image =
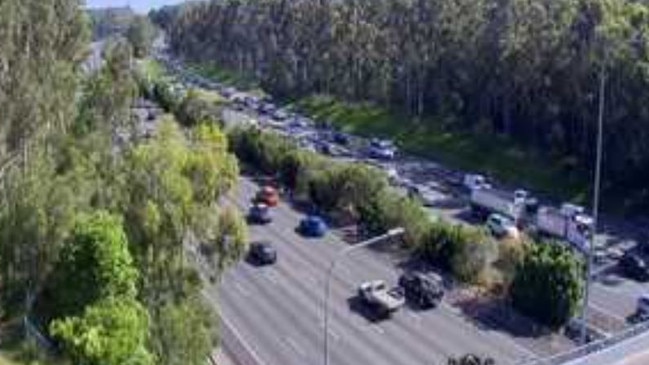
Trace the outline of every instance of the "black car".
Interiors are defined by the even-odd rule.
[[[257,203],[251,206],[247,217],[249,223],[258,224],[267,224],[272,221],[272,217],[268,205],[261,203]]]
[[[623,273],[627,276],[635,280],[642,281],[649,281],[649,270],[645,261],[639,256],[631,253],[626,253],[619,262],[619,265]]]
[[[249,255],[249,259],[260,265],[266,265],[275,263],[277,260],[277,253],[276,251],[269,242],[255,242],[251,243],[248,255]]]
[[[341,132],[335,132],[333,135],[333,141],[338,144],[342,145],[346,145],[349,144],[349,136]]]
[[[444,295],[444,292],[441,279],[437,275],[418,272],[407,272],[402,275],[399,280],[399,285],[405,290],[405,299],[423,309],[435,307],[440,303]]]

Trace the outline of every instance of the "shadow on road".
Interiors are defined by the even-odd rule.
[[[514,311],[507,303],[500,299],[476,297],[458,301],[453,305],[462,311],[462,313],[475,323],[480,328],[484,330],[493,330],[506,332],[515,337],[536,338],[542,337],[549,334],[549,330],[537,324]]]
[[[365,319],[370,323],[378,323],[385,320],[389,318],[389,316],[383,315],[375,308],[366,304],[359,296],[354,296],[347,299],[348,306],[351,311],[358,314]]]
[[[461,199],[454,197],[446,197],[448,198],[441,199],[434,202],[431,207],[434,208],[446,210],[457,210],[466,208],[466,203]]]

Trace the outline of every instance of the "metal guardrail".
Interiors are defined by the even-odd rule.
[[[557,365],[586,356],[616,345],[645,332],[649,330],[649,322],[644,322],[606,338],[592,342],[586,345],[558,354],[545,358],[520,363],[519,365]]]

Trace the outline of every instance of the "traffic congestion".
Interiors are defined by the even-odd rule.
[[[597,238],[593,240],[595,223],[586,208],[569,202],[558,203],[522,188],[511,187],[481,173],[460,171],[446,167],[436,162],[409,155],[400,150],[398,144],[390,140],[357,136],[335,128],[327,120],[315,120],[288,106],[281,106],[269,97],[239,90],[188,71],[181,61],[164,56],[158,59],[176,74],[181,83],[177,84],[177,92],[184,93],[191,86],[215,91],[230,102],[230,106],[224,111],[225,119],[285,136],[303,149],[319,153],[335,160],[365,163],[384,171],[394,189],[420,201],[433,220],[441,218],[459,224],[482,225],[497,238],[523,238],[528,235],[555,240],[573,249],[576,255],[584,255],[594,241],[592,275],[599,280],[593,283],[595,314],[617,322],[615,326],[605,325],[606,329],[623,327],[643,316],[641,303],[649,288],[643,285],[645,273],[649,272],[642,242],[637,239],[639,235],[624,229],[610,229],[612,225],[600,223],[600,227],[605,225],[607,230],[598,232]],[[610,299],[619,292],[626,305]],[[626,285],[608,285],[612,282],[622,282]]]

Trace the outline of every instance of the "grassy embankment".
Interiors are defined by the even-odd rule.
[[[453,168],[484,173],[510,185],[519,186],[557,198],[584,203],[588,198],[588,189],[584,177],[574,173],[569,173],[560,163],[502,136],[455,131],[443,128],[433,120],[428,120],[417,123],[411,118],[368,103],[347,103],[328,96],[316,95],[293,101],[292,105],[319,120],[326,120],[331,122],[343,131],[365,136],[376,136],[394,139],[403,151],[416,155],[429,158]],[[193,65],[192,70],[205,77],[213,78],[221,82],[245,89],[263,93],[254,79],[211,65]]]
[[[346,103],[327,96],[318,95],[304,98],[295,102],[295,106],[311,115],[316,119],[329,121],[344,131],[360,135],[384,137],[394,139],[403,150],[412,154],[430,158],[451,167],[463,170],[481,172],[509,184],[524,187],[560,198],[581,201],[586,198],[585,183],[578,177],[568,175],[558,162],[549,160],[503,137],[445,130],[435,126],[440,124],[429,121],[416,123],[413,119],[386,110],[367,103]]]

